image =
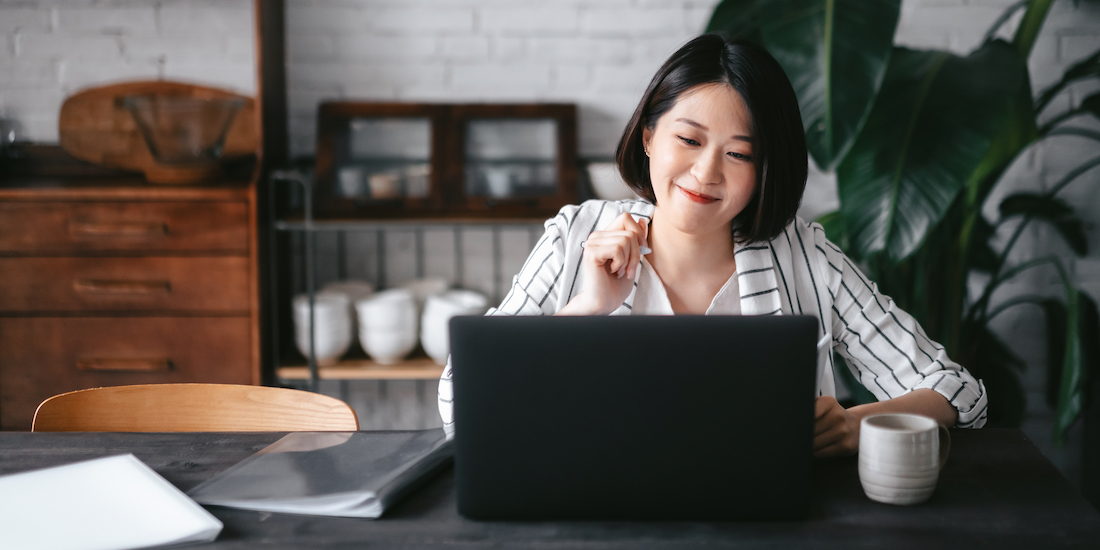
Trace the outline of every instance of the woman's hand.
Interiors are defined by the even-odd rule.
[[[878,402],[854,406],[849,409],[844,409],[833,396],[822,396],[815,399],[814,455],[818,457],[828,457],[850,455],[857,453],[859,443],[860,422],[863,418],[874,414],[895,413],[919,414],[931,418],[943,427],[952,427],[957,423],[958,412],[946,397],[930,389],[917,389],[898,397]]]
[[[819,458],[850,455],[855,454],[858,449],[860,425],[860,419],[841,406],[833,396],[821,396],[816,398],[815,407],[814,441],[813,440],[814,455]]]
[[[640,247],[645,245],[648,233],[647,220],[637,221],[628,213],[623,213],[603,230],[593,232],[586,241],[581,262],[584,270],[584,289],[557,313],[561,315],[606,315],[618,308],[630,294],[641,258]]]

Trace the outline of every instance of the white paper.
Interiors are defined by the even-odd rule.
[[[220,521],[131,454],[126,454],[86,461],[68,465],[0,477],[0,550],[123,550],[215,540],[223,526]]]

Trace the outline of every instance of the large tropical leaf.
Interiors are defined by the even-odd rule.
[[[943,52],[895,49],[890,60],[884,82],[862,132],[838,168],[838,190],[846,229],[861,257],[884,251],[896,263],[912,254],[943,215],[985,157],[1008,116],[1011,103],[1026,70],[1013,47],[997,39],[964,58]]]
[[[1045,395],[1048,406],[1053,409],[1057,406],[1061,385],[1061,381],[1066,348],[1066,328],[1067,320],[1066,307],[1062,300],[1053,298],[1034,301],[1044,310],[1046,329],[1047,366]]]
[[[1027,146],[1034,142],[1039,135],[1034,110],[1030,78],[1024,59],[1017,57],[1022,77],[1016,88],[1006,119],[995,135],[995,139],[984,157],[972,173],[967,183],[967,203],[977,213],[988,197],[989,192],[1001,178],[1004,172]]]
[[[763,44],[760,33],[760,23],[759,12],[756,0],[722,0],[716,7],[706,28],[706,32],[720,32],[732,37],[744,38],[758,44]]]
[[[821,225],[827,238],[843,250],[847,250],[849,247],[847,236],[843,224],[843,218],[838,210],[817,217],[816,222]]]
[[[972,326],[966,353],[960,359],[964,366],[985,385],[989,398],[988,424],[992,427],[1018,427],[1022,424],[1026,403],[1026,394],[1017,372],[1026,368],[1026,364],[999,338],[985,326]]]
[[[1100,93],[1096,93],[1088,97],[1082,101],[1079,111],[1092,114],[1095,118],[1100,118]]]
[[[975,217],[975,222],[972,228],[974,246],[971,251],[972,257],[970,267],[974,270],[992,274],[1000,268],[999,256],[990,245],[990,240],[995,236],[995,227],[984,219],[979,212]]]
[[[1087,58],[1077,63],[1068,69],[1064,74],[1061,80],[1043,91],[1035,102],[1035,110],[1037,113],[1042,111],[1045,107],[1053,98],[1070,84],[1077,81],[1089,78],[1100,76],[1100,49]]]
[[[1067,296],[1066,334],[1065,347],[1060,377],[1060,385],[1056,410],[1054,441],[1059,444],[1064,443],[1066,433],[1077,419],[1084,408],[1086,393],[1092,373],[1100,356],[1097,345],[1096,333],[1100,326],[1096,303],[1085,293],[1077,289],[1070,289]],[[1048,345],[1058,345],[1058,342],[1048,342]]]
[[[810,154],[821,170],[832,170],[851,146],[868,114],[885,73],[900,12],[900,0],[775,0],[761,2],[759,7],[761,31],[764,45],[783,67],[791,81],[798,99]]]
[[[1061,199],[1044,194],[1028,193],[1018,193],[1005,198],[1000,205],[1000,212],[1003,217],[1022,215],[1046,221],[1055,229],[1070,246],[1077,255],[1082,256],[1086,255],[1088,251],[1088,241],[1083,222],[1077,216],[1073,208]]]

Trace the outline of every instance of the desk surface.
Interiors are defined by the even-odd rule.
[[[445,470],[380,520],[314,517],[263,513],[212,507],[211,511],[225,523],[224,531],[210,548],[418,548],[444,546],[467,548],[533,548],[636,549],[726,547],[749,548],[937,548],[1100,548],[1100,516],[1023,435],[1017,430],[953,431],[952,454],[930,502],[909,508],[874,503],[862,495],[855,458],[820,461],[815,470],[810,519],[802,522],[656,523],[618,522],[477,522],[464,519],[456,513],[452,470]],[[207,434],[27,433],[0,432],[0,475],[130,451],[184,491],[278,439],[282,434]]]

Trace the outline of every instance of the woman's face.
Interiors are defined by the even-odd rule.
[[[645,128],[643,138],[650,160],[650,174],[659,217],[681,231],[693,234],[727,231],[733,218],[742,211],[751,199],[755,190],[756,176],[753,154],[750,114],[738,93],[727,84],[714,83],[697,86],[681,94],[672,108],[660,117],[652,130]]]

